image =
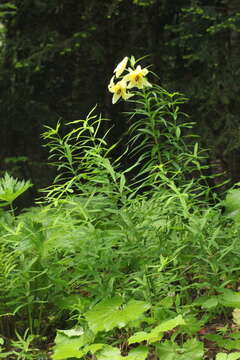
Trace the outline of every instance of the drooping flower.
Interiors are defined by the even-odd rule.
[[[127,84],[125,80],[123,80],[123,79],[115,84],[114,81],[114,77],[112,77],[108,86],[109,91],[112,93],[113,93],[112,102],[114,105],[121,97],[125,100],[126,100],[132,96],[134,95],[132,94],[127,92]]]
[[[128,61],[128,57],[124,57],[124,58],[117,66],[114,71],[116,74],[117,79],[121,74],[122,74],[126,67]]]
[[[145,68],[142,69],[140,65],[139,64],[135,70],[134,70],[130,68],[127,70],[129,70],[129,74],[127,74],[124,78],[125,81],[128,82],[128,86],[126,87],[131,88],[136,87],[140,89],[141,89],[145,87],[150,87],[152,86],[148,81],[145,76],[147,75],[149,71]]]

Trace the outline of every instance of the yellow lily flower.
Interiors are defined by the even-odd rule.
[[[112,93],[113,93],[112,102],[114,105],[121,97],[125,100],[126,100],[132,96],[133,96],[133,94],[127,93],[127,84],[125,80],[122,80],[118,82],[115,84],[113,80],[114,78],[113,76],[108,86],[109,91]]]
[[[114,71],[116,74],[117,79],[121,74],[122,74],[126,67],[128,61],[128,57],[124,57],[124,58],[117,66]]]
[[[124,81],[129,82],[127,87],[130,88],[136,87],[140,89],[141,89],[145,87],[150,87],[152,86],[145,77],[148,73],[149,71],[145,68],[142,69],[140,65],[139,64],[135,70],[134,70],[130,68],[127,70],[129,70],[129,74],[128,74],[124,77]]]

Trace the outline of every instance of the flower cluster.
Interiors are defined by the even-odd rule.
[[[125,57],[117,66],[114,71],[115,75],[112,77],[108,86],[108,90],[113,93],[112,102],[114,104],[122,97],[125,101],[134,95],[127,90],[134,88],[143,89],[144,87],[148,87],[152,86],[147,80],[146,76],[149,72],[147,68],[141,68],[140,64],[134,69],[135,60],[132,56],[131,61],[132,68],[131,66],[126,70],[127,62],[128,64],[129,58]],[[122,77],[121,76],[125,70],[128,71],[126,75]],[[114,82],[115,78],[119,78],[120,76],[121,78],[118,82]]]

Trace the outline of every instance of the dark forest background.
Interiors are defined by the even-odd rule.
[[[0,147],[1,174],[7,171],[19,178],[30,179],[35,185],[29,198],[23,200],[30,203],[37,193],[38,189],[51,183],[55,173],[47,164],[48,155],[41,137],[45,125],[54,126],[58,120],[66,122],[84,117],[94,105],[98,103],[98,111],[110,119],[114,127],[112,134],[113,142],[125,131],[127,119],[122,114],[127,105],[121,102],[113,106],[107,88],[113,69],[123,57],[133,55],[137,58],[149,55],[144,61],[145,65],[153,64],[152,70],[159,75],[159,84],[171,91],[181,91],[190,99],[184,109],[196,124],[196,130],[204,147],[208,149],[211,172],[225,172],[225,176],[230,178],[232,184],[240,180],[240,105],[239,96],[240,80],[240,0],[26,0],[1,0],[0,9],[0,116],[1,120]]]

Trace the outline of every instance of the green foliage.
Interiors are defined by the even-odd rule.
[[[140,6],[145,6],[143,7],[148,6],[149,6],[155,3],[157,1],[155,0],[133,0],[133,3]]]
[[[54,353],[52,358],[56,360],[67,359],[72,357],[81,358],[89,352],[95,355],[98,360],[115,358],[119,360],[134,360],[136,359],[145,360],[148,354],[148,347],[140,345],[130,350],[127,356],[122,356],[119,348],[113,347],[106,344],[98,343],[97,338],[95,343],[93,343],[94,337],[88,334],[88,330],[86,332],[75,330],[64,331],[60,330],[55,340],[56,344],[54,348]],[[84,313],[89,327],[96,334],[101,331],[108,332],[115,327],[126,327],[130,328],[135,326],[133,324],[126,322],[126,313],[129,322],[129,314],[131,321],[138,320],[140,314],[149,309],[149,305],[146,303],[132,300],[121,310],[117,310],[117,316],[115,314],[116,306],[119,307],[122,303],[122,299],[115,297],[96,305],[90,312]],[[174,319],[166,321],[154,328],[150,333],[148,337],[142,337],[137,334],[134,335],[127,340],[129,345],[133,343],[140,343],[146,339],[149,343],[162,339],[159,335],[160,332],[164,333],[184,323],[183,318],[179,316]],[[109,316],[110,314],[116,318],[117,317],[117,321],[113,321],[109,325]],[[101,321],[101,327],[98,326]]]
[[[145,341],[148,341],[149,343],[153,343],[162,339],[164,332],[170,331],[174,328],[180,325],[184,325],[185,323],[181,315],[179,315],[173,319],[164,321],[163,323],[152,329],[150,333],[142,332],[136,333],[128,339],[129,344]]]
[[[3,18],[9,15],[13,15],[15,12],[17,8],[13,3],[9,2],[5,2],[4,4],[0,4],[0,18],[3,17]]]
[[[208,167],[203,165],[206,157],[206,153],[199,149],[198,143],[194,141],[197,136],[192,134],[191,130],[194,124],[188,120],[188,116],[180,110],[180,106],[188,100],[179,93],[170,93],[159,86],[155,85],[149,90],[136,93],[140,97],[136,102],[136,106],[133,111],[128,113],[131,117],[132,123],[129,129],[130,141],[130,147],[133,157],[137,158],[142,170],[136,176],[144,178],[144,184],[156,186],[160,183],[166,184],[173,189],[174,185],[171,181],[172,180],[179,185],[189,183],[189,192],[192,186],[196,188],[197,181],[207,181],[202,171]]]
[[[239,110],[235,100],[239,90],[239,84],[235,81],[239,66],[239,49],[237,45],[239,36],[240,22],[239,2],[234,1],[221,1],[208,3],[201,1],[184,3],[176,16],[176,20],[166,25],[165,29],[171,33],[163,50],[164,54],[165,83],[171,83],[174,88],[184,92],[191,98],[192,117],[198,124],[198,132],[201,136],[202,141],[211,151],[212,163],[216,158],[220,166],[219,173],[227,169],[235,181],[238,180],[237,167],[233,159],[237,161],[239,145],[239,138],[237,134],[239,119]]]
[[[186,360],[191,359],[196,360],[200,360],[202,359],[204,354],[203,343],[194,338],[194,339],[187,340],[182,346],[178,346],[178,345],[169,341],[166,341],[158,346],[157,349],[158,354],[162,360]]]
[[[240,358],[240,354],[239,352],[235,352],[230,354],[222,353],[218,353],[216,356],[216,360],[236,360]]]
[[[220,295],[216,295],[207,297],[205,296],[198,298],[196,302],[195,301],[195,305],[200,306],[207,309],[213,308],[220,305],[227,307],[238,308],[240,307],[240,294],[237,292],[233,292],[232,290],[219,288]]]
[[[0,9],[1,18],[4,25],[0,58],[1,68],[1,81],[2,137],[3,157],[11,157],[22,154],[22,147],[26,151],[25,155],[29,157],[36,181],[46,183],[46,172],[38,172],[36,167],[32,165],[33,155],[35,161],[46,157],[40,149],[38,138],[43,123],[53,124],[60,116],[68,122],[76,118],[80,108],[84,114],[93,103],[103,103],[103,114],[114,118],[117,124],[116,137],[126,129],[126,123],[117,121],[120,117],[116,115],[108,103],[105,92],[106,81],[105,76],[114,65],[115,60],[132,51],[140,57],[145,53],[150,54],[155,65],[154,71],[161,74],[161,83],[166,87],[184,92],[192,101],[187,107],[192,119],[198,123],[197,132],[202,135],[198,142],[203,142],[210,150],[213,172],[223,172],[227,170],[231,177],[238,179],[239,119],[239,106],[237,101],[239,90],[239,82],[235,80],[239,77],[239,2],[235,0],[227,1],[221,0],[208,3],[204,1],[176,0],[170,1],[140,0],[122,1],[94,0],[77,2],[65,0],[37,1],[5,0]],[[215,168],[214,163],[220,164],[220,169]],[[131,18],[131,25],[127,24]],[[23,144],[18,139],[23,139]]]
[[[208,3],[204,1],[176,0],[170,1],[141,0],[121,1],[95,0],[76,2],[71,0],[31,1],[8,0],[1,4],[1,18],[4,24],[0,57],[1,69],[1,100],[3,136],[1,141],[3,148],[3,157],[11,157],[22,154],[22,147],[31,161],[31,168],[34,172],[35,182],[46,183],[47,172],[38,172],[32,161],[45,158],[45,153],[41,151],[38,136],[41,131],[43,123],[53,124],[60,116],[68,122],[76,118],[80,108],[84,114],[93,103],[103,103],[103,114],[114,118],[117,124],[116,137],[126,129],[126,123],[116,121],[120,118],[108,104],[105,91],[106,82],[105,75],[114,66],[115,60],[130,52],[134,52],[140,57],[145,53],[150,54],[155,65],[154,71],[161,74],[161,83],[166,87],[184,92],[192,101],[187,107],[192,119],[198,123],[197,132],[202,135],[198,142],[203,142],[210,150],[213,172],[223,172],[227,170],[231,177],[238,179],[239,119],[239,106],[237,101],[239,90],[238,78],[239,74],[239,3],[235,0],[227,1],[221,0]],[[219,169],[215,169],[215,163],[220,164]],[[127,24],[131,18],[131,25]],[[18,139],[23,139],[23,144]]]
[[[108,145],[108,131],[102,135],[105,119],[91,111],[86,118],[69,123],[69,132],[62,135],[60,122],[54,127],[49,126],[43,135],[49,149],[50,159],[58,172],[53,185],[45,189],[38,206],[27,210],[15,217],[9,212],[3,212],[0,219],[1,263],[0,282],[0,331],[2,336],[12,339],[16,332],[18,338],[12,345],[16,356],[35,357],[38,338],[43,346],[45,335],[50,343],[59,327],[55,341],[53,359],[78,358],[93,356],[98,360],[114,358],[121,360],[144,360],[153,356],[174,360],[192,358],[196,360],[203,358],[203,340],[198,336],[203,326],[215,320],[217,316],[227,316],[228,308],[239,308],[239,295],[237,290],[239,275],[239,225],[221,214],[222,203],[214,204],[208,200],[216,199],[214,192],[207,184],[205,152],[200,149],[193,133],[193,124],[181,110],[186,98],[176,92],[172,94],[160,87],[154,86],[135,93],[137,99],[129,101],[129,106],[134,105],[134,111],[129,110],[130,119],[128,147],[113,160],[113,150],[117,151],[117,144]],[[236,333],[228,331],[230,336],[220,335],[222,339],[237,342]],[[19,192],[24,184],[11,180]],[[125,160],[126,156],[132,156],[132,164],[127,166]],[[219,334],[212,334],[217,336],[213,341],[220,345]]]
[[[108,331],[112,329],[117,326],[118,328],[124,327],[131,321],[136,320],[144,312],[149,308],[149,305],[145,303],[140,301],[132,300],[125,306],[120,309],[120,306],[122,306],[123,300],[121,297],[116,297],[112,299],[104,301],[96,305],[92,310],[88,311],[85,315],[89,325],[90,329],[95,333],[103,330]]]
[[[65,334],[64,335],[62,331],[58,331],[55,341],[56,343],[54,354],[52,358],[56,360],[61,359],[65,359],[74,357],[75,358],[79,358],[83,357],[86,353],[82,350],[78,350],[81,348],[85,345],[92,339],[84,335],[80,337],[76,335],[72,336],[68,335],[65,330]]]
[[[39,349],[35,348],[32,346],[34,342],[38,336],[30,335],[28,334],[28,330],[27,328],[22,337],[17,331],[16,334],[17,339],[15,340],[11,340],[11,346],[12,350],[7,352],[1,350],[5,350],[4,349],[1,345],[0,347],[0,358],[7,359],[25,360],[28,359],[32,360],[33,359],[38,359],[42,354],[39,353]],[[1,338],[0,340],[2,345],[4,345],[4,340]]]
[[[24,180],[20,181],[16,179],[15,179],[7,173],[6,172],[4,177],[0,179],[0,201],[2,201],[2,203],[0,203],[0,207],[1,206],[11,205],[16,198],[18,197],[31,187],[32,185],[29,180],[27,181]]]
[[[123,191],[125,181],[124,174],[118,174],[114,165],[107,156],[112,151],[115,146],[108,148],[105,140],[107,132],[104,137],[99,137],[99,128],[104,119],[100,116],[98,117],[92,113],[95,109],[94,107],[84,120],[77,120],[68,124],[74,128],[62,138],[59,133],[60,129],[60,124],[58,123],[55,129],[48,127],[48,130],[43,134],[43,138],[48,141],[47,145],[50,149],[50,158],[52,165],[56,166],[59,173],[55,179],[53,185],[47,189],[46,199],[60,198],[64,195],[77,191],[85,196],[99,192],[103,195],[112,191],[112,194]],[[119,195],[115,195],[117,201]]]
[[[239,189],[232,189],[230,190],[229,190],[226,196],[226,198],[222,203],[225,208],[225,212],[223,213],[228,217],[234,219],[235,221],[239,221],[240,205],[240,193]]]

